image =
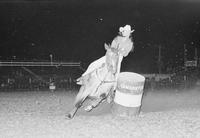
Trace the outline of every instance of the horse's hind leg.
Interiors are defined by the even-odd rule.
[[[114,87],[110,87],[112,88],[110,89],[107,97],[107,102],[109,103],[113,102],[115,95],[115,91]]]

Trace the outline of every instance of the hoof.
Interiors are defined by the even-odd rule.
[[[88,112],[89,112],[94,108],[90,105],[86,107],[85,108],[84,110]]]
[[[72,119],[74,117],[70,114],[66,114],[68,115],[65,115],[65,118],[68,120]]]

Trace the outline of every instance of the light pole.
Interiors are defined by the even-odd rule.
[[[50,54],[50,60],[52,66],[53,60],[53,56],[54,55]]]
[[[159,48],[158,61],[158,69],[160,75],[162,72],[162,65],[161,52],[161,45],[159,45],[158,48]]]
[[[187,70],[187,64],[186,66],[187,58],[187,51],[186,44],[184,44],[184,73],[185,71],[184,76],[184,88],[186,88],[186,84],[187,78],[186,74]]]

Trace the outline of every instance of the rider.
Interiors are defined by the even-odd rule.
[[[119,29],[119,35],[116,37],[114,39],[111,44],[111,47],[118,49],[119,53],[119,57],[118,68],[118,73],[120,72],[121,64],[121,63],[123,59],[123,57],[129,56],[128,55],[132,50],[133,52],[134,47],[133,44],[132,37],[131,33],[135,31],[133,30],[131,30],[131,26],[129,25],[125,25],[127,26],[121,27]]]
[[[124,27],[120,27],[119,30],[119,35],[115,37],[111,44],[111,47],[118,49],[119,53],[119,59],[117,72],[116,79],[120,71],[121,65],[121,63],[123,59],[123,57],[125,57],[132,51],[133,51],[134,46],[133,45],[132,37],[131,33],[135,31],[133,30],[131,30],[131,26],[129,25],[125,25]],[[77,79],[77,84],[83,85],[82,84],[84,83],[80,80],[84,79],[83,80],[87,79],[88,74],[95,70],[96,69],[102,66],[106,59],[104,55],[103,57],[100,58],[91,63],[86,71],[82,74],[81,78]]]

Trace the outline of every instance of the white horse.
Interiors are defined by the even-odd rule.
[[[85,108],[86,111],[90,111],[94,108],[96,107],[103,101],[113,94],[115,83],[116,85],[116,73],[117,73],[119,57],[118,50],[109,46],[106,43],[105,45],[106,52],[105,59],[105,63],[102,64],[102,66],[96,69],[82,78],[81,87],[75,99],[74,107],[66,116],[67,119],[72,119],[77,111],[82,105],[83,103],[87,98],[92,99],[92,102],[87,106]]]

